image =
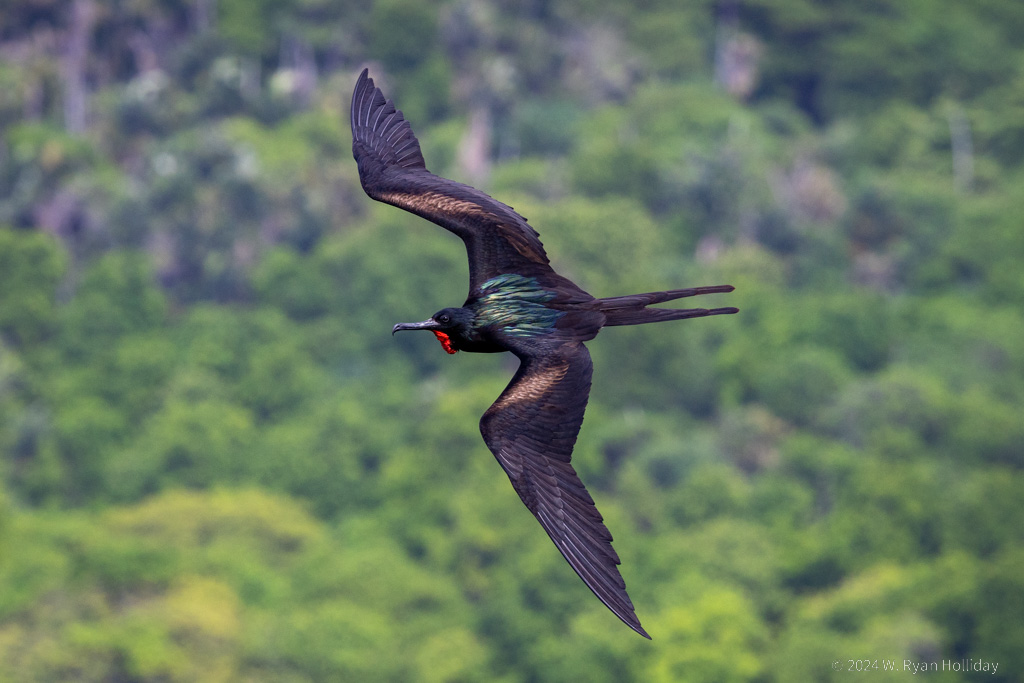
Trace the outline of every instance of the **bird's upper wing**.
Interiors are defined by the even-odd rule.
[[[462,238],[468,250],[471,291],[478,291],[483,283],[497,275],[513,272],[529,276],[551,271],[547,257],[537,234],[522,217],[510,207],[469,186],[434,175],[427,170],[416,138],[409,124],[368,76],[365,68],[354,87],[351,109],[351,125],[353,137],[353,155],[358,163],[360,179],[365,192],[374,199],[405,209],[440,225]]]
[[[611,544],[612,537],[592,499],[570,463],[572,451],[583,420],[591,383],[592,365],[588,350],[580,343],[570,342],[558,346],[545,355],[522,355],[520,368],[510,383],[481,419],[481,431],[486,443],[508,475],[515,489],[529,510],[534,514],[569,564],[605,605],[632,629],[649,638],[636,616],[617,566],[620,561]]]

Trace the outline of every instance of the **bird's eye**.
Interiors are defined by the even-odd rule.
[[[451,319],[449,315],[445,314],[441,314],[436,320],[442,324],[446,324],[450,323]]]

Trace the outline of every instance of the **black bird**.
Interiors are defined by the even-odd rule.
[[[594,338],[601,328],[734,313],[736,308],[662,309],[648,305],[698,295],[733,291],[730,285],[690,288],[597,299],[552,269],[536,232],[512,208],[471,187],[429,173],[410,124],[374,84],[365,68],[355,85],[351,107],[353,149],[363,190],[372,198],[417,214],[456,234],[465,242],[469,259],[470,288],[463,306],[444,309],[422,322],[396,324],[392,330],[431,330],[447,352],[511,352],[521,360],[517,373],[479,422],[484,441],[505,471],[526,507],[534,514],[569,564],[602,602],[628,626],[645,637],[650,638],[639,622],[617,566],[620,562],[603,519],[569,461],[584,415],[591,384],[592,363],[584,342]]]

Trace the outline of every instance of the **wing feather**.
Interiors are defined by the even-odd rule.
[[[351,112],[354,157],[358,163],[361,185],[370,197],[414,213],[439,225],[459,236],[466,244],[469,259],[471,291],[478,292],[482,284],[495,276],[511,272],[527,275],[553,273],[538,235],[525,219],[508,206],[469,186],[434,175],[427,170],[418,141],[409,123],[375,85],[365,68],[357,81],[353,94]]]
[[[569,564],[602,602],[625,623],[640,634],[649,637],[637,618],[618,567],[620,560],[611,544],[612,537],[592,499],[569,461],[583,418],[590,388],[592,365],[588,350],[580,343],[565,343],[546,355],[521,356],[522,364],[509,385],[481,419],[481,431],[485,441],[505,471],[526,506],[535,516]]]

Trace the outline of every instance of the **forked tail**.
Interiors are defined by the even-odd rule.
[[[706,294],[731,292],[735,288],[730,285],[699,287],[647,293],[600,299],[598,301],[600,309],[606,316],[605,326],[633,325],[713,315],[732,314],[737,313],[738,309],[734,307],[707,309],[703,308],[681,309],[645,308],[650,305],[682,298]]]

